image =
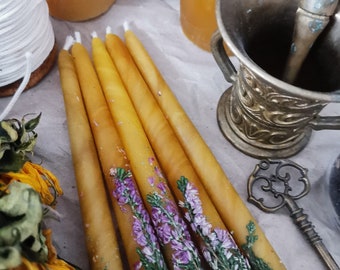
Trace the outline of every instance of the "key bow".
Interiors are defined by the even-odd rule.
[[[248,183],[248,201],[254,204],[265,212],[274,212],[285,206],[290,200],[294,200],[294,201],[303,197],[310,191],[310,184],[307,175],[308,170],[289,160],[271,160],[261,160],[259,164],[257,164],[252,174],[250,175]],[[273,196],[262,196],[269,192]]]

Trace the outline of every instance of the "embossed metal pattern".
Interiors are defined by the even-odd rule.
[[[258,2],[249,0],[244,0],[240,6],[238,0],[217,0],[216,10],[218,25],[218,30],[212,38],[211,46],[213,55],[225,77],[232,85],[220,98],[217,109],[217,121],[224,136],[237,148],[246,154],[255,157],[284,158],[295,155],[306,146],[313,130],[330,129],[340,130],[340,116],[325,116],[320,114],[321,110],[331,102],[340,102],[340,80],[337,72],[340,66],[339,44],[340,40],[340,20],[334,20],[331,26],[318,41],[310,52],[311,57],[307,58],[308,65],[299,76],[296,84],[289,84],[281,79],[289,51],[296,12],[299,5],[299,0],[286,1],[266,0]],[[225,42],[239,61],[239,66],[237,70],[223,49],[223,42]],[[340,15],[338,7],[336,17]]]
[[[297,139],[299,136],[303,136],[305,129],[308,124],[319,112],[325,105],[324,103],[292,96],[285,93],[281,94],[271,87],[260,83],[256,79],[247,68],[241,65],[239,75],[237,82],[231,90],[231,104],[230,113],[234,131],[241,132],[240,136],[251,144],[256,144],[261,143],[261,147],[271,148],[280,145],[286,146],[286,144]]]

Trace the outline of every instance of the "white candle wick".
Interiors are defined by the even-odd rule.
[[[81,43],[81,37],[80,32],[76,31],[75,34],[75,38],[76,42]]]
[[[107,26],[106,29],[106,34],[111,34],[112,32],[112,28],[109,26]]]
[[[123,27],[125,32],[129,30],[130,30],[129,24],[131,23],[127,22],[124,22]]]
[[[63,48],[65,50],[69,50],[71,48],[75,41],[73,37],[69,35],[68,35],[65,40],[65,42]]]

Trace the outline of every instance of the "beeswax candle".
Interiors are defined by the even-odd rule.
[[[187,115],[162,76],[143,45],[134,33],[130,30],[125,32],[125,40],[128,48],[135,62],[143,76],[151,91],[169,122],[189,158],[215,206],[224,222],[229,230],[233,231],[235,239],[240,246],[244,242],[248,233],[246,226],[251,220],[256,224],[254,218],[244,204],[211,151]],[[255,254],[266,262],[274,269],[284,269],[284,266],[268,241],[260,227],[256,226],[256,232],[258,239],[253,247]]]
[[[176,136],[157,103],[145,82],[125,45],[117,35],[111,34],[106,34],[106,46],[119,72],[129,94],[149,140],[157,156],[169,182],[171,189],[179,201],[184,202],[188,199],[192,200],[191,196],[195,195],[200,204],[199,209],[192,210],[196,214],[200,210],[200,217],[206,220],[206,225],[211,227],[205,233],[210,236],[214,235],[216,229],[223,231],[228,234],[227,229],[224,224],[190,162]],[[195,234],[200,235],[199,240],[203,247],[202,254],[208,245],[210,249],[215,251],[211,252],[221,258],[226,250],[221,251],[211,246],[209,241],[201,234],[199,226],[195,227],[195,217],[190,221]],[[232,237],[229,237],[230,247],[235,255],[237,248]],[[194,188],[194,194],[190,194],[190,198],[188,198],[188,192],[183,192],[182,183],[187,189]],[[244,257],[240,256],[239,264],[246,265]],[[183,183],[179,180],[185,176],[187,182]],[[219,268],[224,268],[225,265],[221,264]],[[247,269],[247,267],[242,268],[240,265],[239,269]],[[191,209],[185,213],[189,215]],[[193,205],[190,207],[197,207],[197,205]],[[212,254],[209,258],[214,257]]]
[[[126,156],[125,152],[102,91],[101,86],[88,52],[81,44],[77,43],[72,47],[72,52],[80,81],[81,86],[81,90],[96,146],[101,165],[111,200],[117,223],[123,243],[124,248],[130,268],[133,269],[135,265],[139,263],[140,260],[138,252],[142,252],[143,246],[139,244],[134,233],[135,220],[139,217],[134,216],[133,209],[129,208],[127,203],[120,203],[119,198],[116,198],[112,195],[123,191],[116,184],[110,172],[114,171],[118,168],[128,171],[130,170],[129,162]],[[137,189],[131,176],[130,189]],[[147,217],[143,217],[145,223]],[[119,196],[123,196],[123,194],[116,194]],[[133,191],[129,190],[132,196]],[[95,36],[94,40],[99,39]],[[151,224],[146,225],[144,226],[151,226]]]
[[[103,181],[100,166],[88,121],[81,94],[78,79],[72,57],[67,50],[61,50],[59,55],[58,62],[61,83],[65,104],[72,156],[76,179],[80,203],[84,226],[86,241],[91,269],[110,269],[114,270],[123,269],[116,236],[111,217],[111,214]]]
[[[92,53],[95,66],[99,78],[102,85],[105,97],[130,162],[132,171],[135,177],[136,182],[154,223],[158,238],[164,247],[164,253],[166,258],[169,263],[170,268],[180,267],[183,258],[181,257],[184,252],[189,255],[185,264],[196,269],[200,264],[200,260],[196,249],[187,230],[187,227],[182,218],[178,208],[165,179],[145,132],[118,72],[109,55],[102,41],[98,39],[93,39]]]
[[[178,190],[176,181],[183,175],[196,186],[202,199],[204,211],[206,213],[214,227],[225,228],[224,224],[212,203],[185,153],[176,136],[157,103],[144,80],[125,45],[117,35],[111,34],[106,34],[106,46],[117,68],[132,101],[150,142],[155,152],[168,179],[173,191],[176,195],[177,199],[183,200],[181,192]]]

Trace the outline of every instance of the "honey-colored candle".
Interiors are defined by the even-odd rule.
[[[254,218],[244,204],[211,151],[187,115],[160,73],[153,61],[141,42],[131,30],[125,31],[125,39],[128,49],[148,86],[170,124],[186,153],[193,165],[206,190],[225,224],[229,230],[233,231],[235,239],[239,246],[245,242],[246,238],[249,233],[246,226],[252,220],[256,226],[256,234],[258,238],[253,247],[255,254],[269,264],[272,269],[284,269],[284,266],[275,252],[261,229],[256,223]]]
[[[194,211],[200,211],[201,218],[205,218],[211,227],[206,234],[213,235],[216,228],[227,233],[227,229],[224,224],[190,162],[176,136],[149,89],[144,80],[125,45],[117,35],[111,34],[106,34],[106,46],[119,72],[129,94],[149,140],[153,148],[169,182],[169,185],[178,200],[183,202],[187,199],[187,193],[183,192],[178,186],[183,184],[177,180],[184,176],[189,181],[185,184],[196,191],[197,200],[201,202],[200,210],[195,209]],[[205,249],[207,244],[213,250],[205,240],[204,236],[200,235],[200,240]],[[238,249],[230,236],[230,246],[233,250]],[[240,265],[244,264],[244,258],[240,257]],[[200,234],[199,228],[195,228],[194,232]],[[224,256],[222,252],[217,256]],[[215,249],[213,253],[219,253]],[[238,269],[247,269],[241,267]],[[188,210],[187,214],[191,213]]]
[[[99,39],[93,39],[92,48],[92,52],[94,64],[103,89],[104,94],[127,155],[130,161],[132,172],[135,177],[138,187],[153,221],[158,238],[164,248],[164,254],[169,264],[169,268],[179,268],[182,263],[182,256],[184,251],[187,255],[184,265],[189,266],[195,269],[200,267],[200,260],[198,256],[198,252],[188,232],[187,227],[182,218],[179,210],[161,170],[159,163],[145,133],[142,125],[119,74],[108,53],[103,42]]]
[[[177,181],[182,176],[187,177],[198,189],[203,201],[203,206],[208,214],[209,219],[213,225],[221,228],[225,228],[224,224],[211,202],[205,190],[184,151],[171,127],[149,89],[144,80],[125,45],[117,35],[111,34],[106,34],[106,47],[117,68],[131,99],[148,138],[159,160],[173,191],[179,200],[183,200],[181,193],[177,188]]]
[[[142,252],[144,246],[140,245],[134,231],[135,221],[138,217],[135,216],[132,207],[128,207],[127,203],[121,204],[119,198],[114,198],[113,194],[122,192],[120,187],[116,185],[111,173],[118,168],[130,171],[130,166],[118,133],[114,123],[102,91],[100,83],[88,52],[80,43],[75,43],[72,49],[72,53],[80,81],[81,90],[89,120],[96,146],[102,169],[111,200],[117,224],[120,232],[130,269],[133,269],[140,260],[138,251]],[[131,175],[130,181],[128,188],[137,190]],[[145,228],[150,229],[152,223],[145,224]],[[149,219],[143,215],[143,222],[147,222]],[[159,248],[158,243],[155,243],[154,248]],[[152,238],[154,232],[150,235],[147,237]],[[131,196],[134,190],[130,190]],[[124,194],[116,194],[121,197]],[[94,36],[94,41],[98,38]],[[138,212],[139,215],[144,212]],[[153,252],[158,253],[154,249]]]
[[[75,173],[80,205],[81,209],[86,239],[85,240],[87,247],[91,269],[110,269],[114,270],[123,269],[116,235],[112,220],[111,214],[104,185],[99,161],[97,156],[96,149],[92,136],[85,109],[83,103],[78,79],[72,57],[69,52],[63,49],[59,53],[58,64],[62,91],[63,91],[72,156]]]

